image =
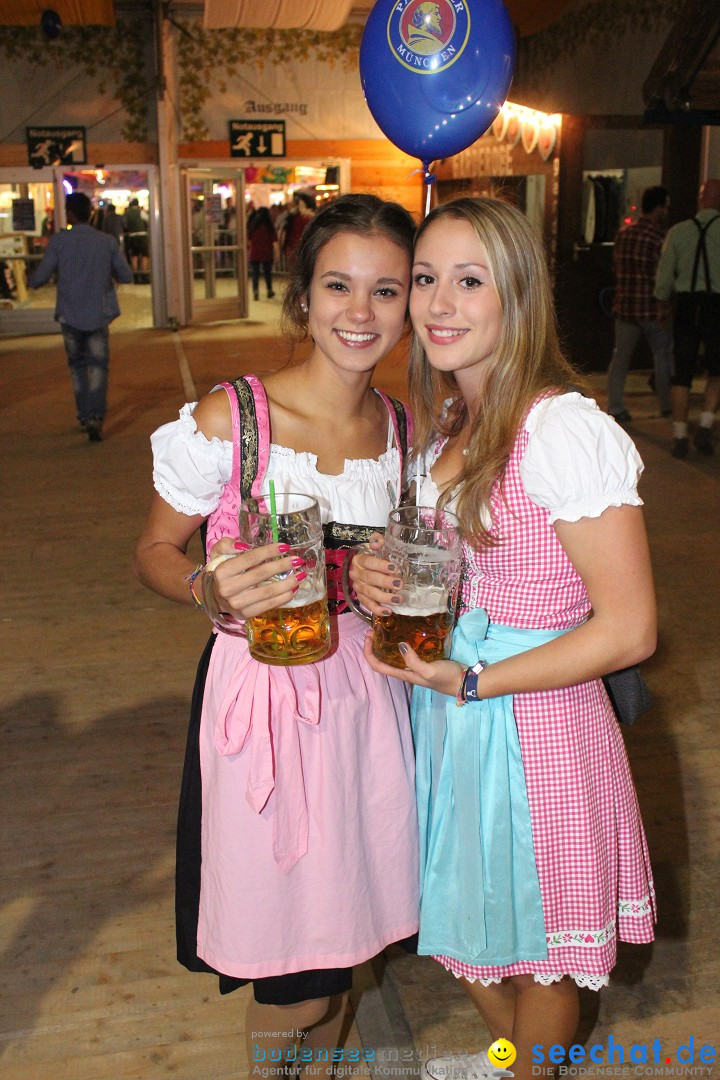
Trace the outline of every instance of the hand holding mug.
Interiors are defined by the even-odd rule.
[[[370,667],[381,675],[396,677],[412,685],[425,687],[452,697],[458,693],[465,671],[465,665],[449,659],[439,659],[428,662],[422,660],[405,641],[398,644],[398,649],[403,661],[404,666],[401,670],[397,664],[389,664],[378,658],[374,650],[374,632],[368,632],[364,642],[364,655]]]
[[[207,568],[203,573],[202,587],[207,601],[206,607],[240,620],[245,620],[289,602],[297,591],[302,580],[304,561],[288,554],[290,545],[277,543],[251,548],[242,540],[226,537],[213,546]]]
[[[355,551],[349,564],[349,580],[360,604],[374,615],[387,614],[392,597],[397,594],[397,589],[403,585],[398,576],[397,568],[381,555],[384,538],[381,533],[374,533],[367,544]]]
[[[373,650],[377,658],[394,667],[404,669],[406,665],[399,647],[401,642],[408,643],[423,661],[437,661],[448,655],[461,567],[462,547],[458,520],[452,513],[432,507],[404,506],[390,512],[379,559],[370,555],[357,555],[353,562],[353,579],[358,595],[373,613],[372,619],[359,609],[347,587],[346,597],[351,608],[373,624]]]
[[[263,552],[281,546],[287,557],[271,561],[272,574],[265,584],[256,586],[255,595],[262,606],[247,617],[246,627],[250,654],[261,663],[283,666],[315,662],[323,657],[330,649],[330,632],[325,569],[324,538],[318,501],[311,496],[299,493],[273,493],[244,500],[239,509],[240,541],[264,558]],[[274,604],[265,603],[272,596]]]

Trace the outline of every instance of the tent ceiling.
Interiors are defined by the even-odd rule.
[[[42,12],[48,9],[55,11],[65,25],[115,25],[115,13],[113,0],[0,0],[0,25],[39,25]]]
[[[289,28],[298,27],[319,30],[334,30],[343,25],[351,15],[365,18],[373,7],[372,0],[203,0],[204,22],[205,27],[219,28],[232,26]],[[556,21],[577,0],[506,0],[506,6],[522,37],[534,33]],[[189,0],[190,4],[197,6],[197,0]]]
[[[252,27],[301,28],[323,31],[336,30],[351,18],[365,18],[373,6],[372,0],[170,0],[169,9],[177,14],[203,14],[204,26],[215,28],[238,26]],[[145,0],[121,0],[115,5],[112,0],[0,0],[0,25],[38,25],[42,11],[48,8],[56,11],[65,25],[113,25],[115,21],[115,7],[125,10],[134,6],[147,6]],[[533,34],[554,22],[578,0],[505,0],[510,14],[522,37]]]
[[[716,123],[720,122],[720,5],[702,0],[688,0],[670,33],[643,87],[644,98],[649,111],[661,118],[679,114]]]

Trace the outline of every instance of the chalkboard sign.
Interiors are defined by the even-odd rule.
[[[33,198],[17,198],[12,201],[12,231],[17,232],[34,232],[36,228],[34,202]]]

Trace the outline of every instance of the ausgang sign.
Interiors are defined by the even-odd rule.
[[[285,121],[259,121],[239,119],[229,121],[230,153],[232,157],[249,159],[256,158],[285,157]]]

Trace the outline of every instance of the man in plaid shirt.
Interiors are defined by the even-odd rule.
[[[616,237],[613,257],[616,282],[614,299],[615,331],[614,349],[608,372],[608,411],[620,424],[632,420],[624,404],[624,386],[632,355],[641,335],[645,336],[654,357],[654,387],[663,415],[670,415],[670,381],[672,370],[672,336],[668,327],[659,321],[659,305],[653,294],[657,267],[667,226],[668,193],[664,187],[653,186],[642,193],[641,215],[637,222],[621,228]]]

